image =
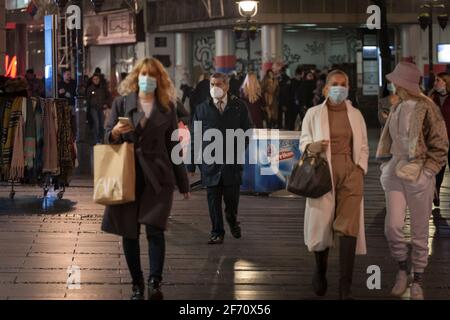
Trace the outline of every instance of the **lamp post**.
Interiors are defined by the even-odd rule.
[[[252,25],[255,21],[252,21],[252,18],[256,16],[258,12],[258,7],[259,1],[237,1],[239,13],[245,20],[244,24],[245,24],[246,41],[247,55],[247,71],[251,71],[252,66],[251,65],[251,40],[255,40],[257,30],[256,26]],[[238,39],[242,36],[242,28],[236,26],[235,33]],[[238,21],[238,24],[242,22]]]
[[[433,86],[434,78],[433,47],[433,15],[435,9],[445,9],[445,5],[443,3],[439,3],[438,0],[427,0],[426,3],[420,6],[421,9],[427,10],[419,15],[418,20],[421,27],[424,31],[428,26],[429,38],[428,48],[429,64],[429,78],[428,89],[431,89]],[[446,13],[437,16],[438,22],[442,29],[445,29],[447,25],[449,17]]]

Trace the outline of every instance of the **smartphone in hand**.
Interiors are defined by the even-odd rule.
[[[119,117],[118,119],[120,124],[125,124],[134,129],[134,126],[131,120],[127,117]]]

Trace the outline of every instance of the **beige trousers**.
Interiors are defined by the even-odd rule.
[[[356,165],[353,161],[351,155],[345,155],[333,154],[331,158],[335,191],[335,218],[333,226],[334,231],[338,234],[346,236],[357,237],[359,233],[360,214],[361,214],[360,207],[363,195],[363,184],[364,174],[363,170]]]

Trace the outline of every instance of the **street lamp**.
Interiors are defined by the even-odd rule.
[[[257,29],[255,26],[252,26],[252,18],[256,16],[258,12],[258,7],[259,1],[245,1],[237,1],[239,13],[245,20],[245,26],[244,30],[246,31],[246,37],[247,59],[247,71],[251,71],[251,40],[255,40]],[[238,38],[242,37],[243,29],[237,26],[235,29],[235,33]]]
[[[258,11],[258,7],[259,1],[238,1],[237,3],[239,8],[239,12],[242,17],[252,18],[252,17],[256,16],[256,15]]]
[[[418,18],[419,24],[423,31],[424,30],[429,29],[429,46],[428,50],[429,60],[429,78],[428,89],[431,89],[433,87],[434,77],[433,49],[433,17],[434,9],[445,9],[445,5],[442,3],[438,3],[438,0],[427,0],[426,3],[420,6],[421,9],[426,9],[426,11],[420,14]],[[448,15],[444,13],[437,16],[438,22],[442,29],[445,29],[447,25],[449,19]]]

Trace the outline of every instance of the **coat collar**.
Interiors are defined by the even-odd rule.
[[[132,93],[124,97],[125,114],[129,116],[132,121],[135,128],[137,128],[141,120],[145,115],[145,113],[138,110],[138,93]],[[145,127],[158,127],[162,125],[168,121],[167,113],[161,105],[157,99],[154,101],[156,102],[149,119]]]

